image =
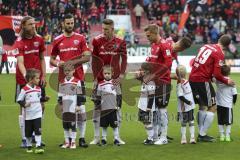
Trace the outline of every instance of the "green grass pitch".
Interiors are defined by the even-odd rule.
[[[66,160],[96,160],[105,160],[112,159],[116,160],[120,159],[143,160],[148,159],[152,160],[159,159],[176,160],[180,159],[189,160],[194,160],[198,159],[205,160],[221,160],[230,159],[234,160],[239,159],[240,155],[240,102],[238,101],[234,108],[234,123],[232,129],[232,134],[233,142],[227,143],[222,142],[210,143],[198,143],[194,145],[189,144],[185,145],[180,145],[180,124],[175,120],[176,110],[176,97],[175,82],[172,83],[173,88],[168,109],[170,116],[168,134],[175,139],[167,145],[161,146],[144,146],[142,143],[146,136],[146,134],[143,125],[137,121],[137,110],[136,106],[139,93],[135,91],[140,90],[139,81],[131,80],[131,76],[128,76],[129,79],[123,82],[123,93],[124,97],[123,110],[123,122],[121,128],[121,137],[127,144],[119,147],[113,145],[113,134],[111,128],[108,129],[108,145],[104,147],[95,146],[91,146],[87,149],[79,148],[75,150],[64,150],[59,148],[57,145],[63,141],[63,131],[61,121],[55,114],[56,98],[57,96],[55,91],[48,86],[47,93],[52,99],[46,104],[45,117],[43,123],[43,140],[46,144],[45,151],[43,155],[30,154],[26,153],[24,149],[19,148],[20,142],[21,141],[18,122],[18,117],[19,109],[18,105],[14,103],[15,87],[15,74],[9,75],[0,75],[0,90],[2,99],[0,102],[0,144],[4,144],[0,151],[0,160],[53,160],[57,159]],[[91,141],[93,137],[93,126],[90,117],[87,123],[86,138],[87,142]],[[215,119],[214,123],[209,131],[209,135],[217,137],[218,135],[218,130],[215,115]],[[240,74],[233,74],[231,77],[239,84],[240,78]],[[93,106],[92,102],[88,99],[86,106],[87,110],[91,110]],[[87,88],[91,88],[92,86],[90,78],[87,77]],[[56,82],[52,78],[50,84]],[[86,94],[90,95],[90,89]],[[197,111],[197,106],[195,110],[195,116]],[[196,128],[196,137],[197,135],[197,126]],[[240,90],[239,85],[238,87],[238,92]]]

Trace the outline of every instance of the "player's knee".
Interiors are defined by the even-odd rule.
[[[186,127],[187,126],[185,122],[181,122],[181,125],[182,127]]]
[[[194,121],[190,121],[189,124],[189,126],[194,126]]]

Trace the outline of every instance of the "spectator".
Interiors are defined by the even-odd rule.
[[[96,5],[95,6],[95,2],[93,2],[91,8],[90,7],[91,14],[90,12],[91,16],[91,24],[94,25],[92,24],[97,24],[98,13],[98,9]]]
[[[217,20],[215,24],[214,23],[214,28],[216,28],[219,33],[225,33],[225,31],[227,24],[222,18],[220,15],[218,22]]]
[[[138,29],[140,29],[141,23],[141,18],[144,11],[141,5],[139,3],[135,6],[134,10],[136,18],[136,25]]]

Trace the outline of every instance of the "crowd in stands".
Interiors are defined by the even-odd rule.
[[[4,2],[0,3],[0,15],[12,15],[10,16],[25,15],[23,16],[29,15],[35,17],[36,21],[39,21],[41,25],[37,26],[38,33],[43,36],[44,36],[46,43],[51,43],[54,37],[62,33],[61,26],[61,19],[66,13],[70,13],[74,14],[75,20],[75,32],[83,34],[89,36],[90,26],[99,24],[105,17],[108,11],[112,11],[114,13],[115,10],[127,8],[127,0],[9,0]]]
[[[191,36],[195,43],[215,43],[219,35],[224,33],[228,33],[232,38],[233,42],[240,43],[240,0],[200,0],[198,1],[192,1],[189,3],[190,15],[187,21],[184,29],[182,34],[187,34]],[[143,0],[142,3],[144,9],[147,17],[149,21],[153,23],[157,23],[161,26],[163,30],[162,34],[167,37],[169,35],[174,33],[177,34],[178,26],[180,20],[181,14],[184,8],[186,0]]]

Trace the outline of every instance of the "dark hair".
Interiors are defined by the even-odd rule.
[[[192,43],[191,39],[187,37],[184,37],[180,39],[180,42],[179,42],[181,46],[185,49],[186,49],[190,47]]]
[[[151,72],[152,68],[152,67],[151,63],[144,62],[143,64],[142,62],[141,69],[145,71]]]
[[[231,69],[230,66],[226,65],[225,63],[221,68],[221,72],[223,76],[227,76],[231,74],[230,73]]]
[[[65,19],[70,19],[75,17],[70,13],[66,14],[65,14],[63,18],[63,21],[65,21]]]
[[[110,19],[104,19],[103,22],[103,24],[108,25],[114,25],[114,21]]]
[[[231,38],[227,35],[225,34],[223,35],[219,38],[218,43],[220,43],[223,47],[223,49],[227,49],[230,43],[231,43]]]
[[[40,74],[40,71],[36,69],[32,68],[30,70],[29,68],[26,72],[26,76],[25,77],[27,81],[28,82],[32,80],[37,74]]]

